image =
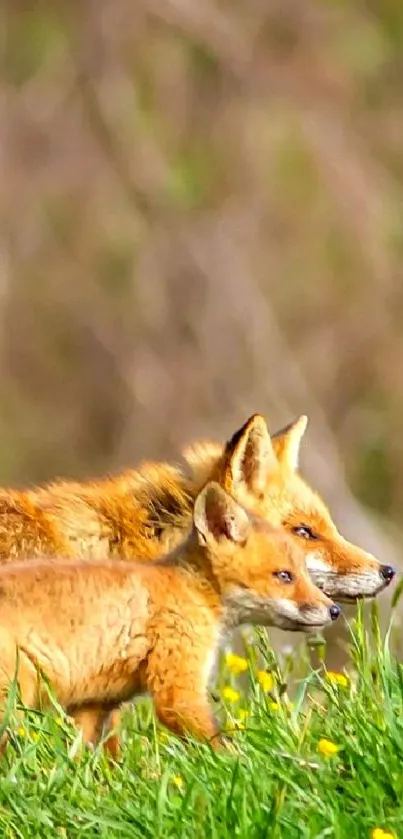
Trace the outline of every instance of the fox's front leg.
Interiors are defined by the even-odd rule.
[[[175,642],[165,637],[158,642],[148,659],[147,674],[147,686],[153,698],[158,719],[174,733],[183,738],[189,735],[201,740],[209,741],[214,749],[218,749],[227,746],[227,739],[222,735],[209,703],[208,690],[210,671],[209,662],[213,660],[213,653],[209,649],[208,636],[201,637],[198,645],[196,639],[192,642],[191,632],[181,634],[176,632]]]
[[[160,692],[154,693],[155,708],[158,719],[175,734],[180,737],[192,736],[198,739],[210,741],[213,748],[219,748],[224,744],[217,724],[206,700],[195,693],[187,692],[187,695],[182,694],[175,688],[176,697],[173,697],[172,686],[164,686]]]
[[[98,744],[104,732],[108,732],[118,724],[120,719],[120,714],[118,709],[111,710],[95,703],[71,709],[69,713],[73,718],[77,727],[81,729],[83,741],[86,744],[94,746]],[[116,732],[107,735],[104,742],[104,749],[112,759],[116,761],[119,757],[120,745],[119,736]]]

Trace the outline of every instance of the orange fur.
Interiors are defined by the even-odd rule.
[[[14,490],[1,490],[0,495],[0,563],[14,562],[19,557],[28,555],[32,557],[46,555],[61,555],[68,556],[72,554],[72,547],[68,539],[64,537],[62,529],[55,523],[29,498],[28,494]]]
[[[63,534],[77,545],[81,556],[117,557],[142,561],[161,558],[164,554],[179,543],[190,526],[194,500],[202,484],[196,484],[178,467],[163,463],[143,462],[137,470],[128,471],[119,475],[81,484],[60,481],[30,492],[30,500],[62,530]]]
[[[151,693],[158,718],[180,737],[190,734],[218,746],[224,742],[208,702],[208,686],[222,634],[244,622],[271,625],[293,630],[310,630],[336,618],[340,610],[312,583],[305,569],[304,555],[288,535],[249,514],[216,483],[209,483],[199,494],[194,505],[193,528],[187,540],[165,559],[147,564],[103,560],[95,562],[53,562],[45,560],[6,566],[0,569],[0,695],[6,693],[18,663],[18,681],[22,702],[36,708],[42,703],[40,673],[51,683],[58,700],[82,727],[84,741],[99,742],[104,727],[110,726],[109,715],[122,703],[145,689]],[[105,745],[115,755],[119,741],[112,734]]]
[[[254,414],[224,447],[214,443],[199,443],[184,450],[185,467],[159,463],[144,463],[136,470],[89,483],[58,482],[23,493],[2,494],[3,511],[9,494],[13,515],[4,513],[4,524],[0,532],[0,561],[40,553],[53,554],[55,540],[59,541],[58,555],[101,558],[116,557],[146,561],[158,559],[180,542],[189,529],[195,497],[208,480],[216,480],[247,508],[276,526],[283,526],[306,554],[308,566],[314,580],[328,594],[336,599],[353,600],[363,596],[374,596],[386,586],[393,576],[393,569],[386,569],[370,554],[344,539],[338,531],[323,500],[310,487],[298,472],[298,454],[307,421],[303,416],[271,439],[263,417]],[[15,514],[16,496],[21,507],[28,505],[31,511],[29,548],[18,535],[27,526],[23,517],[19,521]]]

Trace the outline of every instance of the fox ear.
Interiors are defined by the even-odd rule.
[[[279,462],[294,471],[297,469],[299,461],[299,454],[301,442],[307,427],[308,421],[307,416],[303,415],[292,423],[280,431],[273,435],[272,440],[273,447]]]
[[[226,445],[224,453],[224,486],[229,491],[234,491],[241,485],[245,486],[249,492],[259,495],[264,491],[268,474],[273,469],[279,466],[265,420],[261,415],[255,414],[249,418],[240,430],[236,432]]]
[[[218,542],[225,539],[236,544],[244,544],[250,531],[250,521],[245,511],[216,482],[209,482],[199,494],[195,502],[193,518],[196,529],[206,542]]]

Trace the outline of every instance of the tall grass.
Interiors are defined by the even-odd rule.
[[[394,610],[386,635],[381,634],[376,603],[368,607],[359,607],[350,628],[351,666],[348,673],[328,673],[320,650],[317,668],[307,664],[306,646],[297,654],[286,653],[276,659],[262,632],[245,641],[245,658],[223,657],[213,701],[225,727],[231,731],[239,754],[215,754],[208,746],[195,743],[184,745],[156,724],[150,701],[143,700],[127,710],[123,727],[123,755],[119,765],[109,766],[100,747],[93,752],[82,748],[79,735],[55,703],[55,713],[30,712],[16,722],[0,771],[0,835],[5,839],[103,837],[144,837],[194,837],[256,839],[265,837],[353,839],[403,837],[403,665],[391,654]],[[15,711],[11,706],[9,724]]]

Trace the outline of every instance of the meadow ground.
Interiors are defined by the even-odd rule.
[[[124,726],[124,746],[121,764],[111,768],[98,748],[94,753],[82,749],[78,735],[56,708],[55,714],[30,714],[17,729],[3,759],[0,774],[0,836],[6,839],[58,839],[83,839],[192,837],[256,839],[283,837],[287,839],[386,839],[403,836],[403,665],[390,654],[393,621],[385,637],[380,635],[376,604],[366,607],[370,620],[366,630],[361,607],[351,628],[351,667],[348,673],[328,673],[324,667],[307,667],[305,654],[275,657],[259,632],[254,645],[246,646],[245,657],[224,656],[214,700],[228,728],[233,729],[240,756],[214,754],[208,746],[183,745],[156,724],[147,699],[128,710]],[[297,683],[290,702],[286,682]],[[314,656],[320,660],[323,650],[320,646]]]

